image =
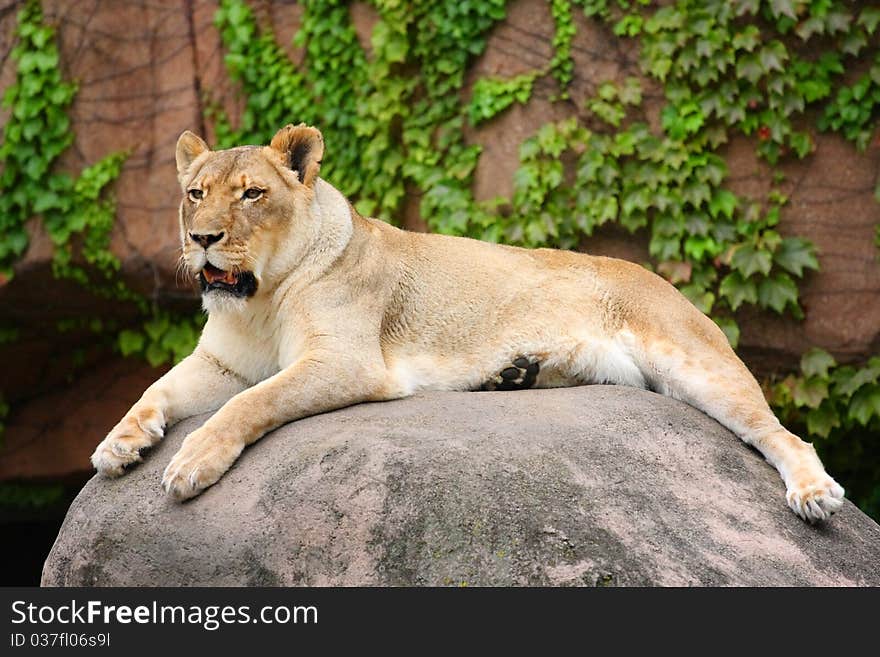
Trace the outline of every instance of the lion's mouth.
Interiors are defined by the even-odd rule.
[[[239,297],[250,297],[256,292],[257,286],[256,278],[252,272],[236,272],[223,270],[207,262],[205,266],[199,273],[199,280],[202,291],[206,293],[213,290],[223,291]]]
[[[239,279],[238,275],[232,271],[225,271],[218,268],[207,262],[202,272],[202,274],[209,285],[215,282],[219,281],[231,286],[237,284]]]

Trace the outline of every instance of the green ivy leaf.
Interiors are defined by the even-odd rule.
[[[880,385],[872,384],[859,389],[852,399],[848,411],[848,417],[857,422],[863,426],[867,426],[873,418],[880,418]]]
[[[847,11],[834,10],[828,13],[826,20],[827,29],[829,34],[833,34],[839,32],[844,33],[848,31],[852,22],[852,15]]]
[[[738,61],[736,71],[738,77],[743,78],[755,85],[762,76],[764,71],[758,56],[750,54],[742,57]]]
[[[624,84],[618,91],[618,97],[621,102],[627,105],[639,106],[642,101],[642,89],[640,79],[633,77],[626,77]]]
[[[755,304],[758,300],[758,292],[756,284],[752,281],[744,278],[740,272],[735,271],[730,273],[722,279],[719,289],[719,293],[726,299],[731,309],[735,311],[744,303]]]
[[[35,200],[32,206],[32,210],[36,213],[43,213],[50,209],[58,208],[62,198],[56,193],[50,190],[47,190]]]
[[[733,214],[738,204],[738,200],[735,194],[727,190],[720,189],[715,191],[709,203],[709,210],[712,217],[717,218],[723,216],[729,219],[733,217]]]
[[[659,260],[672,260],[681,259],[680,238],[673,236],[666,236],[658,233],[654,233],[651,238],[649,245],[649,253]]]
[[[868,6],[862,9],[856,23],[863,27],[867,33],[873,35],[877,28],[878,23],[880,23],[880,8]]]
[[[616,36],[627,36],[632,37],[636,36],[641,32],[643,24],[643,17],[637,14],[628,14],[622,18],[619,22],[614,25],[613,31]]]
[[[625,116],[625,111],[621,105],[617,103],[610,103],[600,100],[593,99],[588,104],[589,109],[600,118],[614,127],[618,127]]]
[[[821,403],[828,397],[828,381],[818,377],[799,378],[792,391],[793,400],[796,405],[801,407],[818,408]]]
[[[824,379],[828,377],[828,370],[836,366],[836,361],[829,353],[822,349],[814,347],[810,349],[802,355],[800,362],[800,368],[804,375],[808,377],[820,377]]]
[[[807,41],[811,36],[819,34],[820,35],[825,32],[825,22],[820,16],[812,16],[801,22],[795,29],[795,32],[802,40]]]
[[[786,306],[790,304],[795,308],[797,308],[798,291],[795,283],[787,274],[781,273],[772,277],[766,278],[761,281],[758,286],[758,303],[765,308],[770,308],[778,313],[782,314]]]
[[[760,0],[735,0],[734,3],[736,7],[736,16],[742,16],[748,13],[753,15],[757,14],[760,8]]]
[[[794,133],[790,135],[788,142],[799,158],[802,159],[812,152],[815,147],[812,139],[809,133],[803,132],[798,133]]]
[[[701,286],[694,284],[690,284],[679,287],[680,291],[698,310],[707,315],[711,312],[715,299],[715,295]]]
[[[842,51],[852,56],[856,56],[867,44],[867,37],[863,31],[859,30],[857,31],[853,31],[846,35],[842,41],[840,47]]]
[[[668,105],[664,107],[661,113],[661,119],[664,130],[674,139],[683,139],[688,135],[697,132],[704,124],[705,120],[700,107],[696,102],[686,102],[679,106],[672,105]]]
[[[147,347],[145,353],[145,358],[151,366],[156,367],[168,361],[172,354],[167,350],[158,342],[151,342]]]
[[[772,71],[784,71],[783,65],[788,59],[788,54],[784,45],[778,41],[774,41],[762,48],[759,54],[760,65],[764,73]]]
[[[751,24],[746,26],[741,30],[735,33],[732,42],[733,48],[750,52],[754,50],[757,45],[761,42],[761,33],[757,26]]]
[[[120,350],[123,356],[128,356],[141,353],[145,345],[145,338],[143,334],[132,330],[123,330],[118,334],[117,343]]]
[[[795,9],[795,4],[794,0],[770,0],[769,3],[770,9],[774,17],[779,18],[785,16],[793,20],[797,20],[797,15]]]
[[[806,421],[807,429],[810,434],[826,438],[830,435],[832,430],[841,426],[840,418],[837,411],[833,405],[826,402],[822,404],[817,408],[811,409],[806,416]]]
[[[835,383],[835,394],[839,396],[850,397],[864,386],[876,383],[880,374],[880,367],[870,365],[846,376],[847,372],[842,372],[840,378],[836,378]]]
[[[773,257],[774,262],[798,277],[802,277],[804,269],[819,270],[819,265],[813,245],[805,239],[796,237],[783,238]]]
[[[735,269],[742,273],[743,277],[748,278],[756,273],[760,273],[765,276],[768,275],[772,266],[772,255],[766,251],[756,249],[752,244],[743,244],[736,247],[731,258],[731,266]]]
[[[480,79],[475,83],[472,93],[472,98],[468,108],[468,112],[471,124],[476,125],[493,117],[517,101],[524,105],[531,95],[533,83],[538,73],[528,73],[508,80],[489,77]]]

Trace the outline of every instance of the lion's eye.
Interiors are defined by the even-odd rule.
[[[191,201],[196,201],[203,199],[204,194],[202,190],[196,188],[188,190],[188,195]]]
[[[257,188],[248,188],[244,193],[243,198],[253,200],[258,198],[265,192],[261,189]]]

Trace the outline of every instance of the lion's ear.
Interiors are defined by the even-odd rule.
[[[318,129],[302,124],[295,126],[289,124],[278,131],[271,141],[270,147],[283,155],[288,166],[297,173],[300,181],[307,186],[311,186],[317,177],[324,151],[324,146],[322,134]]]
[[[196,158],[203,153],[209,151],[209,147],[204,140],[188,130],[182,133],[178,139],[176,147],[176,160],[178,175],[182,175]]]

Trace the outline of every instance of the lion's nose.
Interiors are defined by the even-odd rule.
[[[220,233],[204,234],[200,234],[190,233],[189,235],[191,239],[199,244],[206,249],[211,245],[221,240],[224,236],[225,232],[218,232]]]

